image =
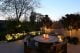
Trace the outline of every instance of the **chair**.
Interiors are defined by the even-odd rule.
[[[63,49],[62,48],[62,44],[59,43],[54,45],[51,47],[51,53],[62,53]]]
[[[62,46],[63,51],[61,52],[63,53],[67,53],[67,43],[64,43]]]
[[[62,50],[62,44],[57,44],[56,51],[56,53],[62,53],[63,48]]]
[[[27,42],[24,42],[24,53],[31,53],[31,47],[30,49],[27,45]]]
[[[35,41],[33,40],[26,40],[28,41],[24,42],[24,53],[32,53],[33,49],[34,51],[36,47],[35,45]]]
[[[53,44],[54,43],[43,43],[39,42],[38,45],[38,51],[41,53],[50,53],[50,49]]]

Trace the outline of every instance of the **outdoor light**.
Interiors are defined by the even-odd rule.
[[[43,26],[41,29],[42,32],[45,33],[49,33],[53,30],[51,28],[47,28],[47,26]]]
[[[48,39],[49,37],[49,35],[47,34],[43,34],[43,38]]]
[[[46,34],[45,38],[49,38],[49,36],[50,35]]]
[[[24,31],[23,30],[23,35],[27,35],[28,34]]]
[[[29,33],[32,35],[36,35],[36,32],[34,31]]]
[[[58,36],[59,42],[63,42],[63,40],[61,36]]]
[[[45,36],[47,35],[43,34],[43,38],[45,38]]]
[[[18,36],[14,36],[16,40],[17,39],[20,38]]]
[[[7,40],[12,40],[14,38],[9,34],[7,34],[6,37]]]
[[[15,36],[15,34],[12,34],[12,36]]]
[[[40,33],[42,32],[38,31],[38,35],[42,34]]]
[[[21,27],[21,25],[16,26],[19,27]]]

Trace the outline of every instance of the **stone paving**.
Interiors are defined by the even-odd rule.
[[[67,53],[80,53],[80,44],[78,45],[73,45],[69,44],[68,46],[67,44]]]
[[[1,43],[0,46],[0,53],[24,53],[24,40],[18,40],[18,41],[6,43]],[[67,47],[67,53],[80,53],[80,44],[78,45],[74,45],[68,44]]]
[[[15,42],[5,43],[0,44],[0,53],[24,53],[24,47],[23,40],[19,40]]]

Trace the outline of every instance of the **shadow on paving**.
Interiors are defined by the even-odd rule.
[[[0,53],[24,53],[24,47],[23,40],[17,40],[19,41],[5,43],[0,44]]]

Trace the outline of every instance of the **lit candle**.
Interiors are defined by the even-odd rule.
[[[60,36],[58,36],[59,42],[63,42],[62,37]]]
[[[47,37],[45,36],[47,35],[43,34],[43,38]]]
[[[48,34],[43,34],[43,38],[48,39],[49,38]]]
[[[49,38],[48,34],[46,34],[46,38]]]

